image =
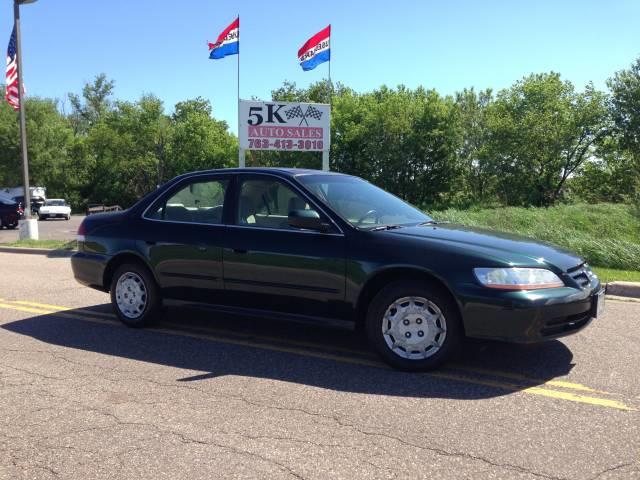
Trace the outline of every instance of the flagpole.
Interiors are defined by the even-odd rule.
[[[328,67],[328,92],[330,111],[330,116],[331,118],[332,104],[332,100],[331,67],[331,52],[329,56]],[[322,155],[322,169],[326,171],[330,170],[329,152],[329,146],[328,144],[327,149],[323,150]]]
[[[238,157],[238,165],[241,169],[245,167],[245,152],[242,148],[240,144],[240,131],[241,127],[240,112],[240,49],[239,34],[240,28],[239,13],[238,16],[238,44],[237,67],[237,104],[238,126],[238,140],[239,144]]]

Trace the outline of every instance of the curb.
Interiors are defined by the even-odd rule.
[[[616,296],[607,294],[606,297],[606,301],[612,301],[629,303],[633,303],[640,304],[640,299],[638,298],[628,297]]]
[[[609,282],[606,287],[606,293],[609,295],[623,297],[640,298],[640,283],[636,282],[631,282],[616,281],[612,282]]]
[[[50,249],[42,248],[16,247],[4,246],[0,246],[0,253],[11,253],[26,254],[45,255],[51,257],[69,257],[73,254],[75,250]]]

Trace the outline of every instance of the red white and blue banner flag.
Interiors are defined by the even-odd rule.
[[[10,39],[7,51],[6,60],[6,90],[5,97],[7,101],[12,107],[15,110],[19,110],[20,106],[19,100],[18,81],[18,73],[17,50],[16,31],[14,26]]]
[[[239,54],[239,16],[219,35],[215,43],[208,43],[210,52],[209,59],[221,59],[229,55]]]
[[[298,56],[301,66],[304,71],[312,70],[318,65],[327,61],[330,61],[330,39],[331,27],[330,25],[310,38],[298,51]]]

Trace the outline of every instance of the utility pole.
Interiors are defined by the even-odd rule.
[[[38,239],[37,223],[31,219],[31,205],[29,181],[28,156],[25,119],[25,106],[23,96],[23,71],[24,65],[22,59],[21,30],[20,21],[20,5],[29,3],[33,3],[38,0],[14,0],[14,21],[16,33],[16,43],[18,91],[19,105],[20,138],[21,142],[22,163],[24,190],[24,213],[26,226],[20,228],[20,239]]]

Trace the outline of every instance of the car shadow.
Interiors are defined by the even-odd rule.
[[[122,326],[111,313],[110,305],[97,305],[92,307],[30,317],[3,325],[3,329],[50,344],[138,361],[195,371],[193,375],[175,379],[180,382],[199,382],[220,376],[231,375],[278,380],[345,392],[414,397],[477,399],[497,397],[540,384],[571,372],[573,355],[563,343],[555,340],[535,345],[520,345],[486,341],[466,341],[458,359],[441,369],[425,374],[407,373],[389,369],[370,352],[359,335],[352,329],[233,315],[188,307],[167,309],[161,322],[150,329],[132,329]]]

